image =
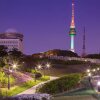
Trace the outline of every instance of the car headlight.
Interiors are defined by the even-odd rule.
[[[100,81],[99,82],[98,80],[97,85],[100,86]]]

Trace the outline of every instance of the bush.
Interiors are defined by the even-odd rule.
[[[67,91],[77,86],[81,78],[81,75],[79,74],[72,74],[65,76],[55,80],[48,82],[50,83],[45,83],[42,87],[38,87],[37,90],[37,92],[44,93],[52,94],[57,93],[64,92],[62,91]]]
[[[42,74],[38,72],[35,72],[34,74],[34,78],[37,79],[41,78],[42,76]]]
[[[0,72],[0,87],[6,87],[8,82],[8,77],[4,72]],[[11,85],[14,84],[15,80],[11,75],[10,77],[10,83]]]

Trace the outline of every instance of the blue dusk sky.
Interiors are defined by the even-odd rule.
[[[66,50],[70,49],[70,39],[69,32],[71,20],[71,6],[72,0],[0,0],[0,32],[4,32],[9,29],[13,29],[19,32],[23,33],[24,37],[24,53],[27,54],[31,54],[35,53],[42,52],[52,49],[62,49]],[[76,53],[81,54],[82,52],[82,48],[83,42],[82,37],[83,39],[83,30],[85,25],[86,31],[86,53],[99,53],[100,51],[100,4],[100,0],[75,0],[75,20],[76,30],[77,32],[75,38],[75,49]]]

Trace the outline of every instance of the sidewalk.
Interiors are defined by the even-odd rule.
[[[50,80],[43,82],[40,83],[24,91],[16,95],[28,94],[34,94],[36,92],[36,88],[41,85],[53,80],[57,79],[59,77],[50,77]]]

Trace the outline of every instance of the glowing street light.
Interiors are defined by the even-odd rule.
[[[50,64],[48,62],[46,65],[47,68],[50,68]]]
[[[88,74],[90,71],[90,69],[87,69]]]
[[[40,69],[43,67],[40,65],[37,66],[39,70]]]
[[[13,64],[12,68],[13,67],[15,69],[16,69],[17,65],[18,64]]]
[[[88,73],[88,76],[91,77],[91,73]]]
[[[12,68],[15,72],[18,65],[17,64],[17,63],[13,63],[15,64],[12,64]]]
[[[100,69],[100,68],[97,68],[98,72]]]
[[[97,71],[95,70],[97,69],[93,69],[93,72]]]
[[[47,64],[41,64],[37,65],[36,69],[37,67],[37,70],[42,70],[45,77],[45,69],[49,69],[51,66],[51,64],[49,63],[45,63]]]

